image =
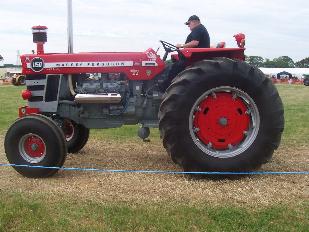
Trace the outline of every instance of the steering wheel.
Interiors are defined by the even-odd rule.
[[[165,51],[164,58],[163,56],[163,61],[165,61],[169,53],[172,52],[177,51],[179,53],[180,50],[176,46],[165,41],[160,40],[161,43]]]

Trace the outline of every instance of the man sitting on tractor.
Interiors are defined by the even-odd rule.
[[[177,44],[176,47],[179,48],[209,48],[210,46],[210,39],[209,34],[207,30],[203,24],[201,24],[199,17],[195,15],[191,15],[185,24],[186,25],[190,28],[191,32],[187,37],[187,38],[184,44]],[[179,61],[175,62],[171,68],[168,75],[168,79],[162,83],[163,84],[159,87],[163,90],[164,90],[170,85],[172,80],[177,76],[177,74],[184,70],[186,66],[185,64],[185,60],[180,57],[179,56]]]
[[[199,17],[195,15],[192,15],[185,24],[186,25],[190,28],[191,32],[187,37],[185,44],[177,44],[176,47],[181,48],[209,48],[210,46],[210,39],[209,34],[207,30],[203,24],[201,24]]]

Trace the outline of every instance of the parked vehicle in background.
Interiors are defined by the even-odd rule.
[[[309,75],[304,75],[304,77],[303,82],[305,86],[309,86]]]
[[[19,74],[14,74],[12,78],[11,83],[16,86],[25,85],[25,75]]]

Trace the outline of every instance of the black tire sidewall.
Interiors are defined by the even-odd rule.
[[[62,137],[58,131],[52,125],[45,121],[47,119],[35,117],[26,117],[16,121],[9,129],[6,135],[5,140],[5,150],[7,157],[8,161],[12,164],[16,164],[34,166],[61,167],[65,159],[66,152],[63,140],[62,142]],[[30,133],[39,136],[43,140],[45,144],[46,154],[43,160],[37,163],[32,164],[27,161],[20,155],[19,150],[19,142],[23,136]],[[30,177],[41,177],[48,176],[58,171],[54,169],[24,168],[16,167],[15,169],[23,175]]]

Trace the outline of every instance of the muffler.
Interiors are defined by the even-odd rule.
[[[120,103],[121,99],[121,95],[118,93],[108,93],[104,94],[77,94],[75,97],[75,102],[78,103],[82,103],[89,104],[93,103],[100,104],[111,104]]]

